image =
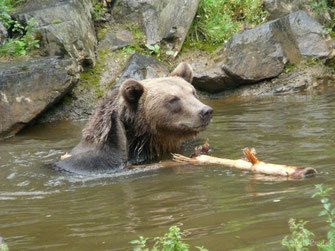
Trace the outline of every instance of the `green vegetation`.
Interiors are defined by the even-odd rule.
[[[329,18],[329,22],[325,23],[325,25],[329,33],[330,31],[331,35],[334,31],[333,30],[335,27],[335,22],[334,18],[335,14],[335,2],[331,0],[310,0],[310,3],[311,5],[314,9],[319,17],[326,16],[328,20]]]
[[[138,246],[133,249],[135,251],[160,251],[158,250],[165,251],[188,251],[190,246],[190,245],[183,242],[183,236],[185,236],[185,234],[181,232],[179,227],[175,226],[173,226],[169,228],[169,232],[164,235],[163,237],[156,237],[152,239],[155,241],[151,250],[147,247],[147,243],[149,239],[149,238],[141,236],[140,236],[138,240],[134,240],[129,243]],[[208,251],[208,250],[202,247],[195,247],[199,250],[202,251]]]
[[[288,63],[285,65],[285,72],[288,73],[294,70],[297,66],[296,64]]]
[[[252,28],[264,22],[268,14],[262,10],[262,0],[201,0],[199,6],[196,16],[190,29],[186,43],[186,47],[199,47],[209,51],[214,46],[215,48],[227,41],[235,34],[242,31],[246,28]]]
[[[40,47],[38,38],[36,40],[36,31],[35,27],[39,24],[32,19],[31,18],[25,26],[16,20],[13,20],[10,15],[10,12],[14,11],[17,5],[24,2],[23,0],[16,1],[12,0],[4,0],[0,2],[0,21],[4,26],[13,36],[7,40],[6,43],[0,46],[0,56],[18,56],[25,55],[29,52],[35,49]]]
[[[104,92],[100,87],[100,81],[103,70],[107,59],[110,54],[111,53],[107,50],[99,50],[98,53],[98,59],[95,67],[93,68],[85,68],[83,73],[81,75],[81,82],[83,87],[94,90],[96,98],[100,98],[104,96]]]
[[[105,21],[105,14],[106,14],[108,10],[104,5],[102,0],[91,0],[91,1],[93,8],[94,9],[92,14],[93,14],[94,21],[98,22],[101,21]]]
[[[62,20],[56,19],[52,21],[52,24],[59,24],[63,22]]]
[[[306,247],[312,246],[314,234],[305,228],[305,225],[309,222],[301,220],[297,223],[295,219],[290,219],[289,222],[289,227],[291,234],[291,236],[285,236],[285,238],[281,242],[284,247],[291,251],[296,251],[294,250],[300,251],[307,250]]]
[[[327,240],[323,240],[318,243],[313,240],[314,234],[305,228],[307,221],[300,220],[297,224],[294,219],[290,219],[289,223],[291,234],[290,236],[286,236],[282,241],[282,245],[291,251],[299,251],[308,250],[308,247],[312,246],[316,243],[318,250],[323,251],[331,251],[335,250],[335,209],[332,209],[331,204],[329,201],[330,193],[332,190],[332,188],[328,188],[324,189],[322,184],[318,184],[320,185],[316,185],[317,192],[313,194],[312,198],[317,197],[321,197],[321,201],[323,209],[319,214],[319,216],[326,216],[327,218],[326,222],[329,224],[330,229],[327,234]]]
[[[121,50],[125,53],[131,53],[138,52],[144,55],[151,56],[152,56],[159,60],[159,61],[163,61],[165,63],[169,64],[171,63],[171,59],[174,54],[174,52],[169,50],[170,51],[163,51],[160,45],[161,44],[156,44],[152,45],[146,44],[146,38],[139,27],[134,25],[129,25],[125,27],[132,33],[132,34],[135,39],[134,40],[131,45],[127,46]]]
[[[0,251],[8,251],[9,250],[7,244],[3,243],[0,243]]]

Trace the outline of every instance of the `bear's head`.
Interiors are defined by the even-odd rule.
[[[193,72],[190,66],[185,63],[181,63],[168,77],[151,79],[140,81],[130,79],[124,82],[120,90],[122,112],[119,117],[123,120],[130,144],[130,149],[139,150],[146,148],[150,155],[156,156],[168,152],[175,151],[183,141],[194,137],[198,132],[202,131],[207,127],[211,120],[213,115],[213,109],[200,101],[197,96],[195,88],[191,84],[193,76]]]
[[[124,158],[128,159],[128,163],[137,163],[151,160],[164,154],[176,151],[183,141],[193,138],[199,132],[205,129],[211,121],[213,114],[213,109],[200,101],[197,96],[194,87],[190,84],[193,77],[193,73],[191,68],[188,64],[182,63],[167,77],[161,78],[156,78],[139,81],[131,79],[125,81],[120,88],[115,90],[102,101],[83,131],[83,145],[92,144],[99,149],[113,149],[121,153],[125,153]]]

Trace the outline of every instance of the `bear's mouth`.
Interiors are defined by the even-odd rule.
[[[188,131],[197,133],[198,132],[204,131],[208,126],[211,121],[210,119],[209,121],[203,122],[201,125],[197,126],[185,124],[181,124],[180,127],[183,131]]]
[[[172,135],[176,136],[179,135],[180,137],[193,135],[193,136],[200,132],[205,130],[208,126],[211,121],[211,120],[207,121],[203,121],[199,126],[199,124],[195,124],[197,125],[187,123],[175,124],[174,126],[170,125],[167,127],[165,126],[157,127],[159,134]]]

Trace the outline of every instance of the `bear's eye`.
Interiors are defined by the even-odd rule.
[[[180,98],[175,96],[175,97],[170,98],[169,103],[172,104],[177,103],[180,99]]]
[[[174,113],[178,113],[180,112],[182,107],[181,105],[180,98],[176,96],[172,96],[174,97],[170,97],[167,101],[166,106],[168,109]]]
[[[198,98],[198,96],[195,90],[193,90],[192,93],[194,96]]]

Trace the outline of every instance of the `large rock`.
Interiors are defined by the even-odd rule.
[[[302,0],[263,0],[264,8],[269,13],[268,20],[273,20],[279,18],[297,11],[301,9],[302,7]]]
[[[5,28],[1,22],[0,20],[0,45],[2,45],[6,42],[8,35],[7,29]]]
[[[125,79],[130,78],[140,80],[148,78],[161,77],[166,77],[170,72],[164,64],[153,58],[136,53],[131,55],[122,53],[123,57],[116,51],[110,51],[99,51],[99,55],[96,67],[95,69],[88,69],[88,72],[82,73],[80,82],[77,84],[65,98],[46,112],[37,122],[50,122],[58,120],[69,120],[88,119],[98,104],[100,99],[114,88],[118,88],[123,83]]]
[[[33,59],[26,61],[0,62],[0,138],[11,136],[15,134],[49,107],[57,101],[72,88],[74,84],[78,81],[79,77],[75,72],[78,72],[77,65],[72,59],[67,59],[63,60],[51,57],[52,58]]]
[[[124,81],[131,78],[139,81],[145,79],[151,78],[164,77],[168,75],[169,71],[167,67],[161,62],[151,57],[145,56],[138,53],[134,53],[128,61],[124,71],[114,87],[114,88],[118,88]]]
[[[180,51],[194,17],[198,8],[199,0],[162,0],[119,0],[114,7],[113,14],[116,21],[125,23],[129,22],[142,27],[146,35],[148,44],[155,44],[164,40],[170,50]]]
[[[181,54],[175,64],[176,65],[181,62],[186,62],[190,64],[193,70],[193,79],[192,83],[194,87],[198,90],[210,93],[215,93],[229,89],[234,88],[236,84],[232,81],[228,75],[223,71],[222,66],[224,58],[220,57],[213,59],[211,55],[201,51],[188,51]]]
[[[310,1],[300,0],[264,0],[263,3],[264,4],[264,8],[269,14],[270,15],[266,18],[269,20],[273,20],[284,16],[300,10],[304,10],[310,15],[314,18],[316,19],[323,24],[328,23],[332,21],[331,15],[327,9],[323,8],[321,12],[316,8],[312,6]]]
[[[69,56],[75,59],[85,65],[95,65],[95,50],[97,43],[96,36],[91,15],[92,7],[90,0],[45,0],[41,1],[35,0],[30,0],[24,5],[13,15],[22,22],[26,22],[32,18],[38,23],[37,30],[42,35],[42,44],[46,49],[50,56],[60,56],[62,57]]]
[[[304,62],[297,66],[289,72],[284,72],[274,79],[261,81],[261,82],[251,85],[242,86],[236,89],[226,91],[222,94],[225,96],[254,96],[283,94],[297,93],[299,92],[310,93],[328,90],[334,90],[335,84],[335,77],[332,69],[326,66],[322,62],[309,64],[308,62]]]
[[[123,48],[129,45],[133,42],[134,38],[131,33],[128,32],[124,30],[120,30],[122,31],[117,31],[113,33],[107,33],[103,39],[99,42],[99,49],[102,49],[115,50]]]
[[[240,34],[235,35],[228,43],[226,49],[226,63],[223,67],[224,71],[235,81],[237,85],[242,84],[255,82],[277,76],[282,72],[287,62],[294,64],[298,64],[303,56],[305,57],[322,58],[327,57],[330,53],[326,39],[324,37],[323,27],[314,19],[304,11],[299,11],[276,20],[269,22],[254,29],[248,30]]]

